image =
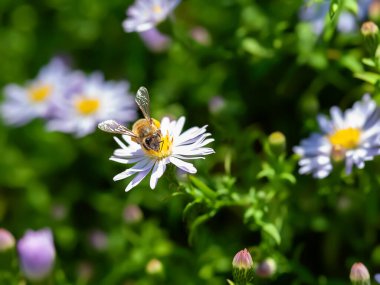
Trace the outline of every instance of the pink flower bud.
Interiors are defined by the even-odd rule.
[[[11,233],[5,229],[1,228],[0,229],[0,252],[3,252],[14,247],[15,245],[15,239]]]
[[[354,284],[371,284],[369,283],[370,279],[370,275],[366,267],[362,263],[358,262],[359,263],[354,263],[351,268],[350,277],[351,282]]]

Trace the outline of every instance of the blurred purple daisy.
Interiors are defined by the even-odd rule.
[[[136,118],[136,113],[134,100],[129,91],[129,83],[124,81],[120,82],[106,81],[101,73],[94,73],[87,77],[82,74],[82,83],[72,90],[71,94],[67,98],[63,98],[55,103],[56,109],[55,116],[47,123],[47,128],[52,131],[58,131],[75,134],[78,138],[93,132],[96,128],[98,123],[106,119],[111,118],[121,122],[130,122]]]
[[[211,134],[206,132],[206,125],[201,128],[197,127],[193,127],[181,134],[185,121],[184,117],[171,121],[165,116],[160,123],[160,127],[162,135],[162,144],[159,151],[149,150],[144,149],[138,144],[132,141],[131,137],[123,134],[123,139],[127,142],[128,146],[115,136],[115,139],[121,148],[115,150],[114,154],[110,159],[117,162],[127,164],[136,163],[132,167],[120,173],[114,177],[114,181],[124,179],[133,175],[136,175],[128,185],[126,191],[130,190],[141,182],[148,173],[152,172],[150,180],[150,186],[153,190],[157,183],[158,179],[162,176],[165,171],[167,164],[171,163],[182,170],[193,174],[197,171],[193,164],[183,161],[193,159],[203,159],[205,155],[214,153],[213,148],[203,147],[215,140],[208,138]]]
[[[5,122],[10,125],[23,125],[36,118],[47,117],[51,110],[52,102],[56,100],[65,92],[65,86],[70,70],[61,59],[55,58],[50,61],[50,63],[41,69],[36,79],[29,82],[24,86],[14,84],[10,84],[4,87],[5,100],[0,107],[0,112]]]
[[[380,153],[380,110],[369,95],[364,95],[361,101],[355,103],[351,109],[347,109],[344,113],[337,107],[330,108],[331,120],[323,115],[319,115],[317,119],[322,133],[313,133],[309,138],[302,140],[300,146],[293,147],[294,152],[302,157],[299,162],[299,174],[313,173],[313,177],[321,179],[329,175],[333,168],[332,161],[345,161],[345,169],[347,174],[350,174],[354,165],[361,169],[365,166],[365,161],[371,160]]]
[[[134,4],[128,8],[127,13],[127,19],[123,21],[123,27],[126,32],[140,32],[148,30],[154,27],[161,22],[166,19],[175,7],[179,4],[180,0],[136,0]]]
[[[20,259],[21,268],[26,278],[32,280],[36,281],[41,280],[47,277],[50,273],[53,267],[56,253],[55,250],[52,233],[50,229],[41,229],[43,230],[35,231],[29,230],[18,242],[17,247]]]
[[[170,45],[171,41],[170,37],[167,36],[163,34],[158,30],[155,28],[153,28],[139,33],[140,36],[148,49],[149,49],[153,52],[157,52],[158,53],[167,50]]]

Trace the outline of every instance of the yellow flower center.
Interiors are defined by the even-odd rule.
[[[341,147],[345,149],[352,149],[359,145],[361,133],[359,129],[355,128],[348,128],[346,129],[338,130],[333,134],[328,137],[330,142],[333,146],[334,147]]]
[[[167,133],[166,135],[162,137],[160,148],[160,150],[158,151],[151,150],[146,150],[144,147],[142,148],[145,153],[147,155],[160,160],[169,156],[172,154],[172,150],[173,138]]]
[[[77,110],[77,111],[83,115],[90,115],[94,113],[99,109],[100,105],[100,103],[98,99],[86,98],[81,98],[77,100],[76,99],[75,106]]]
[[[160,5],[154,5],[152,9],[154,13],[158,14],[162,13],[162,9]]]
[[[49,85],[40,85],[42,86],[31,87],[29,90],[29,95],[30,99],[34,102],[40,102],[44,101],[50,96],[52,89],[53,88]]]

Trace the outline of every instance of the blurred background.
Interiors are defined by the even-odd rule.
[[[107,80],[127,80],[130,84],[130,91],[133,95],[140,86],[147,86],[151,95],[151,113],[154,118],[186,116],[185,128],[207,125],[215,141],[211,146],[217,153],[195,163],[198,170],[197,178],[217,192],[219,201],[228,200],[240,202],[218,208],[217,201],[204,204],[197,195],[179,189],[165,176],[161,178],[156,189],[152,191],[147,179],[127,194],[124,190],[129,181],[113,182],[112,177],[127,167],[108,160],[117,146],[111,135],[97,131],[81,138],[58,132],[47,132],[43,119],[38,119],[17,128],[0,121],[0,226],[7,229],[18,239],[29,229],[51,228],[57,253],[54,272],[54,284],[226,284],[226,279],[231,279],[231,261],[237,251],[248,247],[256,264],[269,256],[278,264],[276,274],[264,277],[256,276],[253,284],[347,284],[349,269],[353,262],[363,261],[373,273],[380,270],[379,215],[379,160],[371,162],[365,168],[344,179],[339,175],[320,181],[297,174],[292,147],[311,132],[317,130],[316,116],[319,112],[326,113],[332,105],[348,108],[365,93],[370,92],[377,101],[377,87],[353,76],[365,69],[361,61],[366,52],[360,32],[360,24],[371,17],[376,22],[380,12],[365,6],[366,13],[363,17],[354,8],[356,1],[344,1],[332,21],[327,8],[320,18],[324,25],[323,31],[315,31],[314,21],[317,16],[309,17],[302,10],[317,3],[291,0],[272,1],[230,0],[207,1],[199,0],[183,0],[175,9],[172,15],[157,28],[171,40],[167,46],[158,50],[148,46],[138,33],[126,33],[121,27],[131,0],[43,0],[37,1],[15,0],[0,0],[0,87],[13,83],[22,85],[36,77],[41,67],[58,55],[75,69],[89,73],[101,70]],[[267,135],[279,130],[286,136],[286,149],[281,163],[268,154]],[[351,14],[353,28],[345,31],[338,22],[343,10]],[[274,178],[259,174],[266,166],[274,167]],[[276,179],[278,168],[288,173],[288,181]],[[265,223],[274,225],[275,231],[258,223],[262,216]],[[186,206],[195,201],[190,213],[183,213]],[[203,221],[196,219],[205,214]]]

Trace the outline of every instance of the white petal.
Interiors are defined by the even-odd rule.
[[[177,122],[173,131],[172,132],[172,136],[175,138],[179,136],[182,131],[185,121],[185,116],[184,118],[183,116],[179,118]]]
[[[153,167],[154,161],[149,160],[151,159],[146,158],[146,159],[140,161],[130,168],[116,175],[113,179],[115,181],[124,179],[138,172],[143,172],[147,170],[149,170]]]
[[[156,185],[158,180],[163,174],[166,168],[166,165],[164,161],[157,161],[152,171],[150,182],[150,185],[151,189],[154,189]]]
[[[125,190],[126,192],[130,191],[130,190],[141,182],[150,171],[150,169],[147,170],[142,172],[139,172],[128,185]]]
[[[177,166],[179,168],[185,171],[193,174],[197,172],[196,168],[191,163],[185,162],[179,159],[172,156],[171,158],[170,156],[170,162]]]

